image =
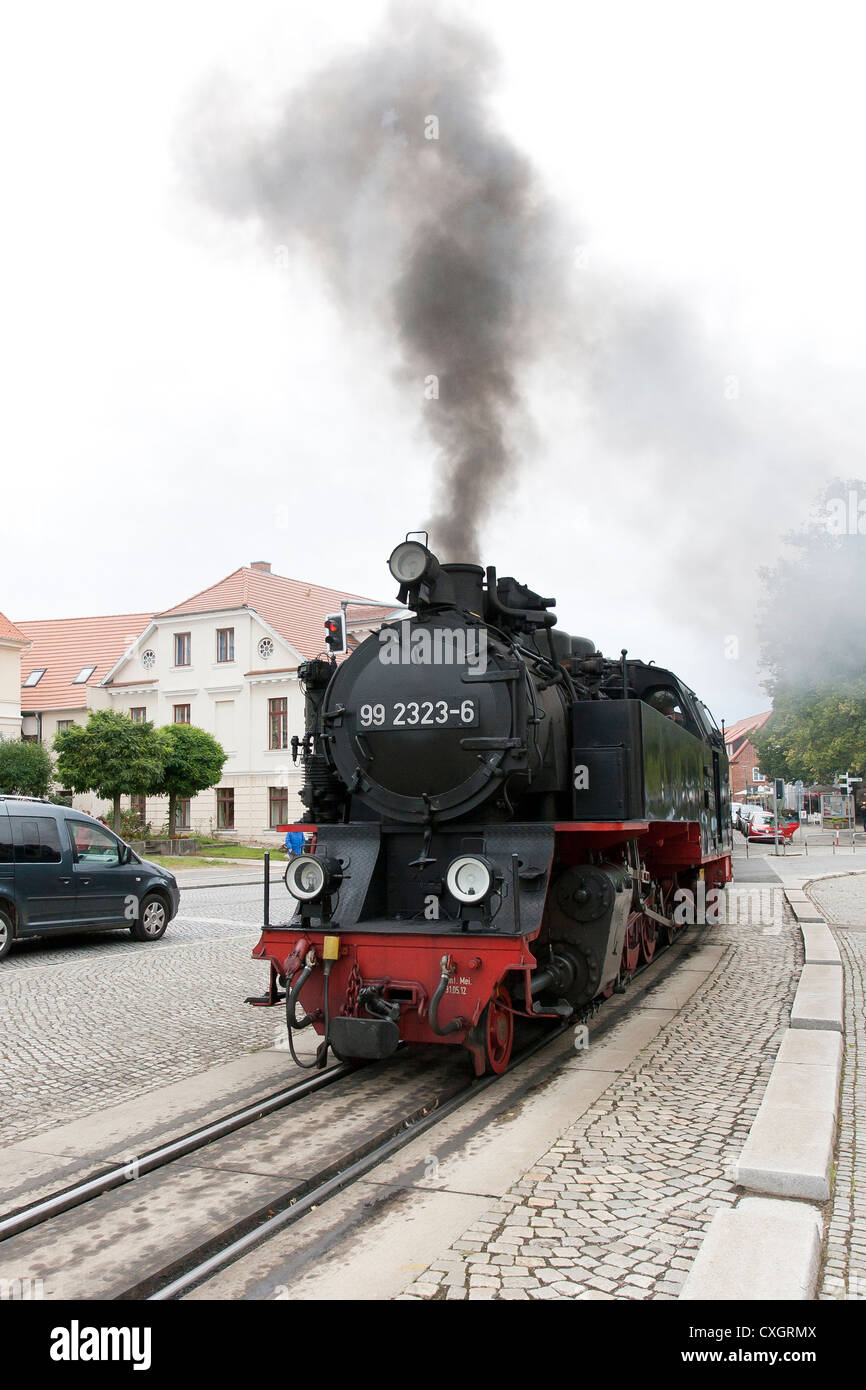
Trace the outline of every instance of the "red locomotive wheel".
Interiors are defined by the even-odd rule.
[[[658,926],[653,918],[643,915],[640,922],[640,942],[641,956],[645,963],[649,964],[654,956],[658,939]]]
[[[483,1039],[487,1072],[499,1075],[504,1073],[510,1061],[514,1037],[514,1018],[511,1009],[511,1001],[507,990],[501,984],[496,989],[480,1020],[480,1026],[483,1031]]]
[[[629,923],[623,949],[621,967],[622,975],[632,975],[637,968],[639,962],[641,945],[640,918],[636,915]]]

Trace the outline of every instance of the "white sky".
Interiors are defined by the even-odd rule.
[[[264,105],[351,43],[371,40],[385,6],[358,0],[309,11],[302,3],[36,3],[6,11],[0,77],[5,212],[0,233],[0,334],[3,556],[0,608],[14,619],[164,608],[256,558],[291,576],[390,598],[387,554],[431,510],[431,449],[419,426],[418,404],[396,385],[387,346],[351,334],[309,263],[282,271],[188,200],[172,152],[184,107],[215,68],[235,75]],[[784,466],[768,469],[756,452],[754,493],[745,502],[761,524],[741,545],[742,481],[718,477],[718,509],[694,515],[685,478],[661,530],[656,496],[649,526],[643,461],[592,438],[597,480],[619,468],[616,495],[583,497],[568,478],[588,436],[573,400],[548,383],[530,387],[530,404],[541,442],[515,497],[496,509],[485,533],[485,561],[558,598],[561,624],[617,654],[620,646],[674,668],[728,721],[767,706],[757,682],[748,614],[757,591],[755,568],[777,554],[781,532],[801,522],[825,477],[860,475],[866,410],[859,384],[866,351],[863,28],[856,4],[558,3],[461,5],[498,43],[504,69],[494,105],[510,137],[533,159],[550,191],[583,228],[589,269],[674,296],[702,324],[722,372],[738,375],[744,400],[770,401],[814,442],[814,486],[790,488]],[[713,554],[720,600],[705,628],[680,612],[691,578],[676,569],[678,533],[710,528],[726,540]],[[724,640],[739,636],[740,659],[725,659]]]

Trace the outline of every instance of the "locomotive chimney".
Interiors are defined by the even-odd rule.
[[[455,607],[461,608],[480,615],[483,613],[483,585],[484,571],[481,566],[468,563],[450,563],[442,565],[436,584],[435,599],[437,603],[453,603]]]

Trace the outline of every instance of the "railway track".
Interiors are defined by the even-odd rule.
[[[388,1063],[367,1065],[338,1064],[141,1154],[134,1162],[110,1166],[0,1218],[0,1276],[10,1257],[19,1267],[36,1268],[47,1252],[68,1251],[75,1269],[76,1297],[164,1301],[180,1297],[275,1234],[296,1223],[501,1079],[495,1075],[478,1080],[456,1075],[452,1057],[437,1058],[433,1079],[401,1053]],[[346,1085],[364,1101],[371,1101],[375,1083],[377,1104],[385,1111],[365,1130],[362,1116],[350,1147],[333,1151],[301,1176],[276,1182],[263,1203],[247,1202],[245,1212],[236,1209],[227,1177],[269,1160],[224,1150],[242,1130],[252,1130],[249,1143],[256,1146],[258,1132],[271,1121],[271,1143],[285,1167],[293,1164],[283,1156],[293,1143],[300,1153],[315,1131],[317,1138],[339,1116]],[[223,1180],[224,1196],[212,1189],[195,1195],[207,1218],[199,1227],[160,1237],[140,1254],[133,1242],[127,1266],[136,1277],[115,1279],[105,1272],[105,1253],[116,1243],[121,1261],[131,1226],[172,1229],[165,1185],[174,1181],[179,1191],[191,1174],[184,1161],[201,1154],[214,1158],[205,1176]],[[635,973],[627,993],[604,1003],[595,1031],[596,1041],[674,968],[689,943],[680,938]],[[571,1020],[538,1036],[516,1055],[506,1075],[510,1077],[574,1026]],[[331,1089],[338,1101],[322,1094],[299,1133],[273,1133],[273,1119],[290,1106],[310,1109],[314,1097]],[[393,1093],[403,1087],[406,1105],[394,1116]],[[213,1220],[214,1208],[223,1209],[222,1226]],[[88,1272],[92,1265],[94,1280],[88,1292]],[[562,1063],[559,1057],[549,1065],[552,1072]],[[232,1210],[233,1219],[225,1223],[224,1210]],[[45,1270],[46,1287],[50,1288],[51,1270]],[[50,1230],[52,1239],[35,1244]],[[73,1296],[64,1290],[49,1296]],[[182,1211],[183,1193],[175,1200]],[[348,1104],[354,1122],[359,1118]]]

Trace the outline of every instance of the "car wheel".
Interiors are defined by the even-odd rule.
[[[138,917],[130,929],[135,939],[145,942],[152,942],[160,939],[165,933],[169,920],[169,912],[164,899],[159,894],[150,894],[145,896],[141,903]]]
[[[0,961],[10,952],[13,937],[13,927],[12,920],[6,910],[0,908]]]

